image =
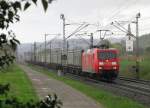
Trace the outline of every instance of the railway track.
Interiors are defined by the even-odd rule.
[[[150,106],[150,88],[149,83],[148,81],[144,82],[146,81],[140,82],[139,80],[137,81],[133,80],[131,81],[127,79],[123,78],[125,79],[121,81],[120,79],[115,81],[116,82],[110,83],[106,82],[97,80],[90,78],[85,77],[76,75],[69,73],[65,74],[65,75],[72,79],[77,80],[79,80],[87,84],[89,84],[95,87],[101,88],[110,92],[114,93],[118,95],[129,97],[129,98],[139,102],[140,103],[147,106]],[[122,82],[119,82],[120,81]]]
[[[146,80],[138,80],[130,78],[120,77],[118,77],[118,79],[116,81],[117,84],[125,86],[129,86],[131,88],[139,90],[144,91],[148,93],[150,93],[150,81]]]
[[[125,81],[134,82],[142,84],[150,85],[150,81],[146,80],[144,80],[138,79],[138,80],[134,78],[128,78],[121,76],[119,76],[118,79],[121,80]]]

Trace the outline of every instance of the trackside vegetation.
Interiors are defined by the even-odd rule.
[[[21,43],[17,39],[15,33],[9,27],[10,25],[20,21],[20,12],[22,12],[26,10],[33,4],[37,5],[37,1],[41,1],[42,4],[45,11],[45,13],[48,7],[48,4],[52,3],[53,0],[1,0],[0,1],[0,47],[0,108],[56,108],[54,107],[60,108],[56,94],[52,97],[53,96],[49,95],[43,100],[35,102],[33,102],[33,100],[28,101],[30,100],[28,99],[34,99],[34,101],[36,101],[37,97],[32,87],[31,83],[25,74],[18,66],[14,65],[10,67],[9,67],[15,60],[15,52],[17,48],[17,45]]]
[[[132,57],[123,57],[121,58],[120,67],[121,65],[120,70],[120,75],[127,77],[135,78],[136,74],[137,73],[133,70],[135,69],[131,67],[134,66],[135,66],[135,56],[134,58]],[[150,71],[149,73],[150,67],[150,63],[149,65],[150,61],[150,55],[144,55],[146,56],[141,56],[140,65],[140,78],[146,80],[150,80]]]
[[[83,93],[93,99],[97,102],[101,104],[103,104],[101,105],[105,107],[103,108],[148,108],[130,99],[125,97],[117,96],[109,92],[103,90],[97,89],[99,88],[94,88],[91,86],[83,83],[76,80],[74,80],[64,77],[59,77],[53,72],[47,69],[37,66],[29,64],[29,68],[30,67],[35,70],[39,72],[41,72],[47,75],[51,78],[55,78],[53,79],[59,80],[63,82],[77,90]]]
[[[61,108],[62,104],[61,100],[58,99],[56,94],[53,95],[49,94],[42,100],[39,100],[39,99],[36,94],[34,88],[33,90],[32,84],[24,72],[20,67],[16,65],[13,65],[9,67],[8,68],[3,70],[4,71],[0,71],[0,83],[4,83],[2,84],[0,84],[0,108]]]
[[[10,86],[10,91],[8,92],[8,96],[6,97],[15,97],[19,99],[21,101],[28,101],[32,99],[34,100],[38,100],[38,96],[36,95],[35,91],[32,86],[32,84],[24,72],[17,65],[13,64],[12,66],[8,67],[8,68],[1,71],[0,74],[0,83],[7,84],[11,85]],[[1,96],[1,98],[3,98],[6,96]]]

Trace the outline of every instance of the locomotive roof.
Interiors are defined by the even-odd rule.
[[[100,50],[116,50],[118,49],[114,48],[103,49],[97,48]]]
[[[97,51],[95,52],[100,51],[118,51],[118,49],[114,48],[103,49],[97,48],[91,48],[93,49],[88,49],[85,51],[83,52],[85,53],[89,53],[95,51],[93,52]]]

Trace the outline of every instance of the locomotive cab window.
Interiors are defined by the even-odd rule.
[[[99,52],[98,54],[98,58],[102,60],[110,59],[114,59],[118,57],[117,56],[116,52]]]

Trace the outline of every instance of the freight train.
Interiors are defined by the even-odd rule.
[[[106,49],[96,48],[92,48],[85,51],[83,50],[67,50],[65,54],[64,55],[64,51],[59,49],[47,50],[45,55],[45,52],[42,52],[34,53],[33,58],[34,56],[34,60],[32,60],[32,64],[33,63],[55,69],[60,69],[66,72],[68,72],[76,74],[85,75],[101,79],[103,79],[111,81],[116,79],[119,72],[119,62],[118,53],[119,53],[117,49],[112,49],[110,48]]]

